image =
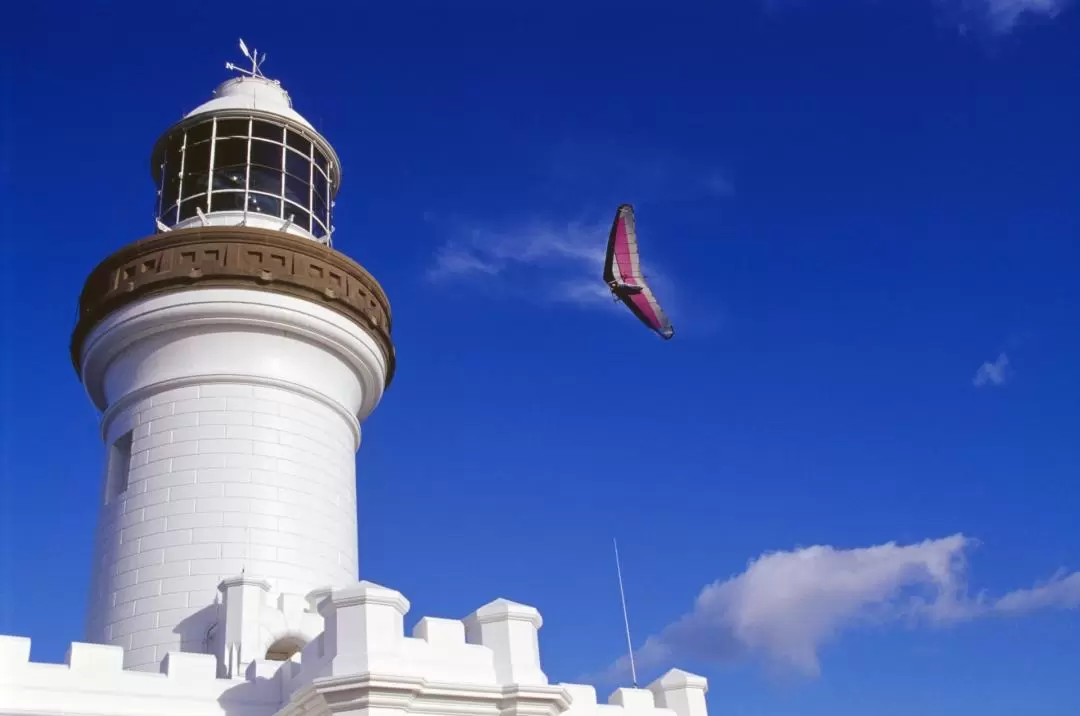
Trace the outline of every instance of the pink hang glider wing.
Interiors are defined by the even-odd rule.
[[[640,320],[666,340],[674,335],[673,327],[654,296],[641,271],[633,207],[627,204],[619,206],[610,231],[604,270],[604,279],[615,297],[623,302]]]

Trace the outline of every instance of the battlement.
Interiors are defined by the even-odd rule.
[[[64,664],[31,663],[29,638],[0,637],[0,714],[49,715],[77,712],[82,716],[327,716],[331,713],[382,706],[405,712],[428,713],[446,711],[452,699],[454,712],[526,712],[532,716],[707,716],[706,679],[674,668],[644,689],[619,688],[602,705],[593,686],[550,682],[541,667],[538,639],[542,618],[535,608],[499,598],[462,619],[423,617],[406,637],[403,621],[410,604],[401,593],[369,582],[313,594],[293,605],[280,596],[275,610],[263,582],[242,577],[223,581],[218,655],[168,652],[158,673],[124,670],[121,647],[73,643]],[[277,660],[244,658],[245,650],[264,646],[258,641],[273,638],[260,624],[291,622],[289,633],[300,639],[312,631],[317,617],[324,627],[294,655],[278,655]]]
[[[39,714],[60,714],[76,712],[83,716],[267,716],[276,712],[281,702],[280,685],[268,680],[241,681],[216,678],[217,660],[213,655],[171,652],[162,660],[160,673],[123,669],[123,648],[109,645],[72,643],[64,664],[38,663],[29,661],[31,639],[0,635],[0,713]]]

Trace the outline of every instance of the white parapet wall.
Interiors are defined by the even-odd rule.
[[[259,580],[241,577],[223,582],[220,589],[232,603],[219,627],[239,649],[258,624],[280,624],[282,619],[293,619],[297,634],[312,628],[316,608],[326,628],[304,646],[298,657],[284,661],[250,660],[240,675],[238,661],[232,661],[233,678],[219,677],[230,670],[219,655],[169,652],[156,672],[123,669],[122,647],[73,643],[64,665],[30,662],[30,639],[0,635],[0,716],[327,716],[346,713],[371,714],[392,710],[396,716],[419,714],[558,716],[706,716],[706,679],[674,668],[644,689],[617,688],[605,703],[599,703],[594,686],[549,682],[540,665],[538,631],[543,621],[536,609],[500,598],[462,620],[424,617],[406,637],[403,619],[410,605],[399,592],[368,582],[311,596],[307,607],[279,603],[276,609]]]

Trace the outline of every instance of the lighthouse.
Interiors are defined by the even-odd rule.
[[[87,620],[87,641],[123,648],[125,669],[157,671],[167,652],[219,654],[225,673],[255,659],[290,659],[323,627],[314,606],[323,595],[358,582],[356,457],[365,420],[377,406],[395,371],[389,302],[378,282],[360,265],[332,247],[334,201],[341,183],[341,164],[331,144],[298,112],[282,84],[263,75],[260,56],[240,43],[250,67],[226,66],[236,74],[216,88],[211,98],[164,131],[151,151],[150,170],[157,189],[153,234],[117,249],[92,270],[84,285],[70,347],[73,364],[91,401],[100,411],[104,453]],[[253,633],[225,634],[225,614],[269,606],[279,617],[234,620]]]
[[[394,374],[395,358],[387,294],[359,264],[332,248],[334,203],[342,178],[334,147],[295,110],[285,88],[262,73],[262,57],[239,43],[250,67],[226,66],[235,73],[204,103],[165,130],[151,152],[151,173],[157,188],[153,233],[118,249],[92,270],[83,287],[70,349],[75,369],[100,415],[104,448],[85,640],[71,643],[62,664],[31,661],[31,638],[0,634],[0,714],[35,716],[339,716],[343,714],[558,716],[708,716],[705,677],[672,668],[644,688],[619,686],[602,703],[594,686],[551,681],[541,664],[539,609],[498,596],[463,616],[421,616],[405,629],[411,602],[395,589],[358,578],[356,460],[363,423],[378,405]],[[591,611],[578,589],[561,596]]]

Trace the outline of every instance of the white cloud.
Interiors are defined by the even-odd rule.
[[[704,587],[690,612],[647,639],[634,655],[639,669],[657,669],[688,660],[723,662],[757,656],[771,663],[812,677],[820,672],[819,649],[846,629],[890,623],[944,625],[981,617],[1015,615],[1045,608],[1075,608],[1080,606],[1080,572],[1058,575],[1044,584],[1011,592],[996,600],[967,596],[965,553],[975,542],[961,534],[907,545],[892,543],[853,549],[818,546],[766,553],[751,562],[743,573]],[[628,671],[628,657],[623,657],[597,678],[604,681],[620,678]]]
[[[1007,34],[1013,30],[1023,16],[1053,19],[1071,5],[1073,0],[935,0],[940,9],[955,20],[962,33],[966,34],[970,26],[986,28],[991,33],[1001,35]],[[772,12],[777,12],[801,0],[761,0],[766,10]]]
[[[598,220],[561,222],[537,219],[522,221],[502,229],[480,228],[453,231],[452,238],[437,249],[426,273],[428,280],[436,284],[467,283],[492,295],[511,298],[526,303],[553,305],[608,311],[629,321],[638,321],[626,308],[615,302],[603,280],[602,275],[611,218]],[[649,283],[667,314],[671,317],[683,339],[708,336],[721,329],[725,319],[724,308],[713,303],[698,303],[692,286],[672,278],[652,260],[660,234],[650,231],[643,252],[643,269]],[[435,217],[425,216],[431,222]]]
[[[1066,8],[1071,0],[963,0],[962,4],[964,9],[977,12],[983,15],[993,30],[1000,33],[1006,33],[1012,30],[1021,17],[1025,14],[1053,18]],[[948,2],[956,2],[956,0],[941,0]]]
[[[440,247],[428,272],[428,279],[437,282],[471,280],[497,281],[510,293],[520,292],[547,302],[599,307],[612,304],[610,293],[601,279],[609,227],[606,223],[567,222],[563,223],[536,220],[523,223],[511,229],[499,231],[480,229],[469,231],[465,239],[449,242]],[[650,282],[663,282],[663,277],[649,271]]]
[[[1010,375],[1008,356],[1002,352],[994,362],[984,362],[977,370],[972,380],[974,387],[997,386],[1001,386],[1007,381]]]
[[[1055,608],[1074,609],[1080,607],[1080,572],[1067,573],[1060,571],[1046,582],[1029,589],[1021,589],[1008,593],[994,603],[992,611],[1001,614],[1023,613],[1044,608]]]
[[[437,251],[435,265],[429,272],[430,277],[438,279],[478,272],[494,276],[519,265],[568,265],[579,270],[599,267],[603,265],[607,227],[600,225],[585,225],[574,222],[558,225],[551,222],[531,221],[506,231],[475,229],[470,232],[466,240],[449,242]]]

